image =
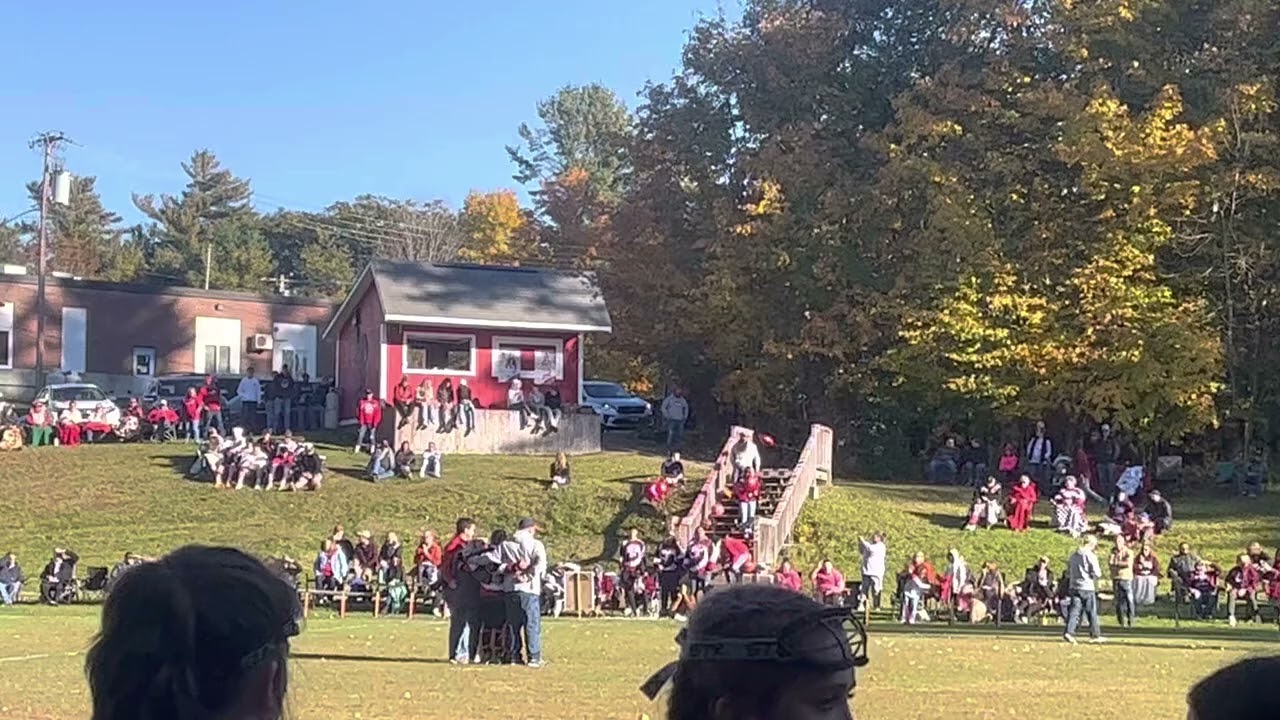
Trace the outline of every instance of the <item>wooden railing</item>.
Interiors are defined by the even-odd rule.
[[[720,494],[730,481],[732,473],[729,457],[731,449],[739,434],[743,432],[753,435],[753,431],[746,428],[734,426],[717,457],[713,467],[708,473],[701,490],[695,499],[687,515],[679,521],[674,530],[681,547],[687,547],[694,535],[695,530],[712,516],[712,510]]]
[[[808,439],[792,472],[792,478],[776,505],[772,517],[761,517],[756,520],[755,543],[755,559],[757,563],[773,568],[794,528],[805,501],[813,493],[819,479],[831,480],[831,471],[833,436],[831,428],[814,423]]]

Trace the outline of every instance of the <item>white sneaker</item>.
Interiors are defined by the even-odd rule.
[[[674,614],[673,619],[677,622],[683,623],[687,621],[686,615],[681,614]]]
[[[1076,644],[1077,642],[1076,638],[1072,634],[1064,633],[1062,638],[1067,642],[1071,644]]]
[[[1103,636],[1098,636],[1090,638],[1090,643],[1097,644],[1104,644],[1109,640]]]
[[[1236,627],[1237,625],[1237,618],[1235,617],[1230,617],[1228,622],[1230,627]]]

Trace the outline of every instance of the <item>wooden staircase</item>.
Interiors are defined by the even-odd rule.
[[[833,444],[833,433],[829,427],[814,424],[794,468],[767,468],[762,471],[763,488],[754,529],[749,539],[757,563],[771,568],[776,566],[778,559],[790,536],[805,501],[815,491],[820,480],[830,482]],[[729,459],[732,448],[741,432],[754,437],[754,430],[735,426],[730,433],[689,512],[675,527],[675,533],[682,546],[687,546],[698,526],[704,527],[715,537],[733,536],[747,537],[737,524],[740,514],[737,499],[725,493],[731,488],[732,471]],[[714,511],[717,502],[725,509],[718,516]]]

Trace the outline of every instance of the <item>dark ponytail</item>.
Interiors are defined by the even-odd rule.
[[[221,717],[239,698],[245,678],[265,661],[275,661],[283,671],[289,637],[297,632],[298,607],[295,593],[258,560],[236,549],[187,546],[154,563],[140,565],[121,578],[104,603],[101,630],[87,656],[86,668],[93,700],[93,720],[202,720]]]

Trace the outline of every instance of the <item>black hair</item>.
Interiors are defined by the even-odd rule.
[[[277,664],[280,692],[284,691],[289,638],[297,633],[300,613],[295,592],[260,561],[235,548],[186,546],[155,562],[142,563],[121,577],[104,602],[101,629],[87,655],[86,670],[92,697],[92,720],[200,720],[222,716],[239,700],[245,680],[269,661]]]
[[[677,664],[673,680],[668,716],[672,720],[702,720],[717,716],[717,703],[722,700],[738,711],[735,715],[767,717],[785,688],[807,671],[799,667],[757,660],[753,661],[682,661]],[[807,596],[782,587],[760,584],[743,584],[717,589],[700,602],[688,622],[687,637],[691,641],[701,638],[745,638],[774,636],[790,623],[811,614],[821,612],[822,606]]]
[[[456,529],[456,534],[461,534],[471,527],[475,525],[474,521],[469,517],[461,517],[457,519],[455,527]]]
[[[1280,717],[1280,696],[1275,693],[1275,679],[1280,676],[1280,656],[1245,659],[1221,669],[1198,682],[1188,693],[1187,700],[1194,720],[1234,720],[1238,718],[1263,718]]]
[[[500,527],[499,529],[495,529],[491,535],[489,545],[494,546],[499,545],[508,539],[508,533]]]

